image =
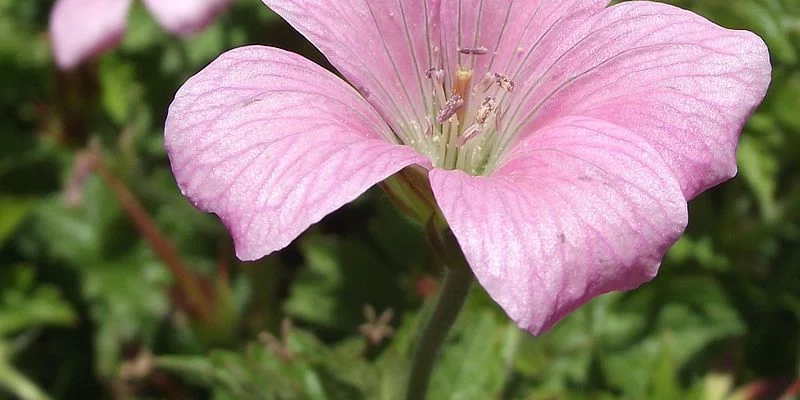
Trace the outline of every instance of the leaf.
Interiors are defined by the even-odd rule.
[[[81,278],[81,294],[88,304],[90,317],[97,325],[95,340],[95,358],[100,375],[112,376],[121,357],[122,345],[135,340],[148,344],[152,342],[170,308],[167,292],[171,277],[165,267],[138,235],[110,192],[96,176],[87,180],[85,187],[85,199],[81,207],[75,210],[67,209],[57,196],[41,202],[35,211],[30,231],[19,246],[32,259],[62,263],[75,269]]]
[[[518,328],[489,308],[461,314],[461,326],[455,328],[443,349],[433,374],[429,396],[433,399],[451,399],[474,400],[494,398],[498,397],[502,391],[508,368],[513,360],[513,352],[505,349],[506,341],[512,336],[518,334]]]
[[[353,333],[363,321],[362,310],[367,303],[380,312],[390,307],[396,311],[405,309],[408,298],[407,277],[411,272],[425,267],[427,251],[420,229],[412,225],[384,203],[367,222],[366,229],[359,227],[356,233],[345,236],[306,235],[298,245],[306,261],[292,288],[284,308],[285,312],[294,318],[333,332],[344,333]],[[348,210],[331,218],[344,218]]]
[[[793,68],[784,78],[780,80],[780,84],[773,85],[771,89],[773,98],[774,110],[773,114],[775,119],[792,130],[795,137],[800,130],[800,115],[797,111],[800,106],[800,72]],[[800,27],[800,15],[795,23]],[[772,158],[772,162],[777,163],[782,160]]]
[[[368,303],[378,310],[382,310],[392,306],[401,308],[405,297],[398,280],[399,271],[388,265],[364,244],[356,241],[347,241],[332,237],[309,236],[299,245],[306,259],[305,268],[298,277],[285,304],[285,311],[294,318],[338,332],[354,332],[363,320],[361,310]]]
[[[696,238],[688,234],[684,234],[674,246],[670,250],[667,254],[666,259],[670,265],[679,265],[693,262],[707,270],[718,272],[726,271],[730,270],[731,264],[730,260],[719,249],[715,248],[716,244],[709,235]]]
[[[653,384],[654,374],[658,366],[659,355],[663,354],[665,347],[674,343],[670,349],[670,356],[676,369],[684,367],[690,360],[715,341],[736,336],[744,333],[744,326],[737,313],[731,306],[719,284],[711,279],[699,277],[677,277],[657,281],[655,287],[637,291],[622,303],[619,311],[636,312],[648,318],[650,329],[639,334],[646,334],[623,347],[612,348],[602,347],[600,361],[604,372],[609,382],[634,398],[647,398],[646,391],[649,385]]]
[[[213,390],[217,399],[253,400],[270,399],[356,400],[365,398],[362,391],[357,387],[358,381],[350,381],[337,376],[330,367],[344,362],[352,367],[354,362],[365,363],[354,358],[348,362],[327,348],[313,336],[301,330],[293,329],[289,335],[280,342],[273,342],[273,347],[260,343],[249,345],[243,354],[220,350],[212,351],[209,357],[194,357],[180,356],[158,357],[156,361],[158,368],[174,373]],[[280,345],[282,350],[279,354],[274,346]],[[369,375],[359,375],[362,380]]]
[[[755,138],[748,136],[743,136],[741,140],[738,155],[742,175],[752,189],[758,201],[763,218],[768,221],[773,221],[778,215],[777,206],[775,200],[775,194],[779,165],[777,161],[766,147]]]
[[[70,305],[62,298],[58,290],[52,285],[47,284],[35,285],[35,273],[33,267],[23,264],[5,267],[0,273],[0,281],[6,285],[0,293],[0,338],[29,329],[44,325],[57,326],[67,326],[75,322],[76,316]]]
[[[94,265],[109,255],[115,256],[118,251],[130,246],[136,241],[133,230],[127,222],[116,201],[98,178],[93,176],[88,179],[84,186],[84,202],[80,209],[68,209],[59,196],[52,196],[41,201],[33,212],[30,230],[20,245],[22,251],[32,259],[45,259],[49,261],[65,262],[74,267],[79,268]]]
[[[0,388],[13,394],[22,400],[48,400],[51,398],[41,389],[20,372],[7,363],[2,354],[2,349],[3,343],[0,341]]]
[[[685,398],[682,393],[682,389],[679,380],[677,366],[672,356],[672,347],[681,344],[670,341],[669,337],[665,337],[661,353],[657,358],[653,373],[652,384],[648,398],[654,400],[669,400],[681,398]]]
[[[112,376],[120,360],[121,345],[136,340],[149,344],[153,342],[162,320],[171,308],[166,292],[171,278],[160,262],[155,260],[149,249],[142,245],[123,257],[107,260],[86,266],[82,291],[83,295],[90,304],[90,316],[99,324],[97,333],[95,355],[98,368],[103,375]]]
[[[99,76],[101,92],[101,99],[103,107],[106,112],[116,123],[121,125],[125,123],[129,120],[132,108],[137,102],[138,98],[141,94],[141,90],[140,86],[136,84],[133,67],[129,64],[124,62],[118,58],[109,56],[101,59],[99,71]]]
[[[34,199],[14,198],[0,196],[0,249],[10,237],[22,222],[29,214],[35,203]]]

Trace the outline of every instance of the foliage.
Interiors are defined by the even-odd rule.
[[[256,263],[236,262],[227,234],[215,217],[199,213],[179,194],[168,167],[160,132],[166,107],[180,83],[226,49],[247,43],[264,43],[297,51],[326,65],[316,50],[258,1],[242,0],[212,28],[183,42],[166,34],[137,3],[122,47],[70,73],[55,70],[47,43],[46,26],[51,0],[0,0],[0,109],[4,115],[0,128],[0,398],[41,399],[53,398],[401,399],[417,326],[428,312],[438,273],[420,228],[399,216],[377,189],[322,221],[285,250]],[[739,149],[740,176],[692,201],[689,231],[671,251],[655,281],[631,292],[606,295],[578,310],[544,336],[535,339],[519,331],[477,286],[444,349],[432,382],[432,399],[724,399],[779,398],[800,371],[800,196],[800,26],[800,1],[786,0],[674,0],[723,25],[756,31],[768,42],[774,66],[773,83],[767,99],[748,124]]]

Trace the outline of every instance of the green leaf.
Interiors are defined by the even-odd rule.
[[[777,209],[775,201],[776,180],[779,166],[777,161],[769,150],[755,138],[748,136],[744,136],[741,140],[738,155],[741,173],[754,192],[759,204],[763,217],[768,221],[774,220],[777,216]]]
[[[109,255],[116,256],[119,251],[135,242],[135,237],[116,200],[98,178],[93,176],[88,179],[84,186],[84,202],[79,209],[68,209],[60,196],[53,196],[40,202],[34,211],[30,231],[20,245],[22,249],[30,258],[64,262],[76,268],[82,268],[96,264]]]
[[[648,398],[654,400],[668,400],[684,398],[678,375],[677,366],[672,356],[672,346],[680,346],[680,343],[673,343],[668,337],[664,337],[664,344],[661,348],[661,353],[657,358],[653,373],[652,384]]]
[[[71,324],[75,321],[76,317],[71,307],[61,296],[58,290],[52,285],[35,285],[35,272],[32,266],[26,265],[14,265],[0,271],[0,281],[6,285],[0,293],[0,338],[32,328],[44,325],[57,326],[66,326]]]
[[[0,392],[7,391],[11,393],[22,400],[49,400],[50,398],[46,393],[24,375],[6,362],[2,356],[2,349],[3,343],[0,341],[0,388]]]
[[[98,178],[92,177],[86,183],[84,201],[81,207],[74,210],[66,208],[59,197],[44,200],[36,210],[31,229],[21,247],[32,257],[63,263],[73,268],[81,278],[81,294],[88,303],[90,316],[97,326],[95,337],[95,361],[101,375],[112,377],[120,360],[123,344],[138,341],[151,344],[170,307],[167,291],[172,278],[162,263],[139,236],[119,207],[114,197]]]
[[[335,237],[309,236],[299,245],[306,259],[305,269],[301,273],[292,288],[290,297],[285,304],[285,311],[295,318],[328,329],[341,332],[354,332],[363,321],[361,310],[367,304],[372,304],[378,311],[393,306],[402,305],[405,297],[397,278],[398,271],[385,263],[371,248],[360,242],[354,241],[345,241]]]
[[[648,331],[640,331],[641,337],[618,349],[603,347],[601,363],[609,382],[634,398],[646,398],[646,391],[653,381],[660,357],[666,351],[665,346],[669,346],[671,360],[676,368],[681,368],[709,345],[724,338],[730,338],[744,333],[744,326],[737,313],[732,307],[720,285],[715,280],[699,277],[677,277],[657,281],[654,287],[634,292],[622,305],[619,311],[639,313],[649,319],[648,325],[653,328]],[[605,341],[616,340],[606,337]]]
[[[385,205],[377,207],[377,213],[369,219],[366,228],[346,237],[310,235],[304,237],[299,246],[305,260],[305,264],[293,285],[284,309],[286,313],[298,320],[313,324],[328,331],[342,333],[353,333],[363,321],[362,308],[369,304],[379,311],[392,307],[395,311],[405,309],[408,299],[407,277],[412,271],[425,268],[428,253],[420,229],[410,224],[393,209]]]
[[[120,345],[136,340],[149,344],[155,340],[155,335],[163,319],[171,309],[167,293],[170,276],[161,263],[154,258],[149,249],[143,245],[119,259],[111,259],[87,266],[82,291],[84,296],[90,303],[90,316],[99,324],[96,341],[96,361],[101,374],[111,377],[120,361]]]
[[[465,313],[460,316],[460,324],[451,333],[450,338],[444,347],[433,374],[429,396],[433,399],[454,399],[473,400],[495,398],[500,395],[510,366],[513,360],[514,350],[506,349],[507,340],[518,333],[518,328],[492,310],[483,309]]]
[[[28,216],[35,203],[35,199],[25,199],[0,196],[0,249],[15,231],[23,220]]]
[[[105,111],[116,123],[121,125],[129,120],[131,113],[131,109],[137,102],[138,98],[141,94],[141,89],[135,82],[135,72],[132,65],[112,56],[108,56],[101,59],[99,71],[99,76],[101,91],[101,100]]]
[[[789,74],[781,79],[778,85],[773,84],[771,88],[773,99],[770,99],[774,105],[774,115],[775,119],[792,130],[795,137],[800,130],[800,115],[797,111],[800,107],[800,73],[796,69],[792,69]],[[777,164],[780,160],[774,158],[774,154],[768,154],[772,157],[772,163]],[[800,29],[800,16],[798,16],[796,23],[799,31]]]
[[[365,369],[353,382],[336,375],[331,367],[353,366],[366,363],[356,358],[345,358],[325,346],[314,337],[306,332],[294,329],[287,337],[270,342],[280,350],[262,343],[249,345],[243,354],[226,351],[212,351],[209,357],[191,357],[181,356],[159,357],[156,362],[158,367],[214,390],[215,398],[245,400],[279,399],[344,400],[366,398],[358,385],[371,375]]]

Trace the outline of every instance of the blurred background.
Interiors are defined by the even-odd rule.
[[[235,260],[230,239],[215,217],[195,211],[176,188],[163,147],[162,128],[168,103],[181,83],[226,49],[245,44],[268,44],[295,51],[328,66],[315,49],[257,0],[239,0],[205,32],[183,41],[163,31],[137,1],[132,10],[128,32],[119,48],[68,73],[55,69],[46,35],[50,0],[0,0],[0,399],[392,399],[402,397],[415,332],[437,288],[437,270],[420,228],[397,214],[380,191],[373,190],[316,225],[285,250],[253,264]],[[430,399],[789,399],[800,391],[800,53],[800,0],[690,0],[674,2],[725,26],[756,31],[770,46],[774,73],[769,95],[744,132],[739,151],[740,176],[692,201],[689,230],[668,255],[657,279],[637,290],[598,298],[537,339],[519,331],[476,285],[436,368]]]

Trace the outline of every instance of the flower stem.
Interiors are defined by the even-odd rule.
[[[448,333],[464,304],[470,289],[474,277],[469,267],[460,265],[453,268],[447,268],[443,283],[435,307],[419,337],[415,354],[412,363],[406,400],[424,400],[427,390],[434,364],[440,349],[446,338]]]

